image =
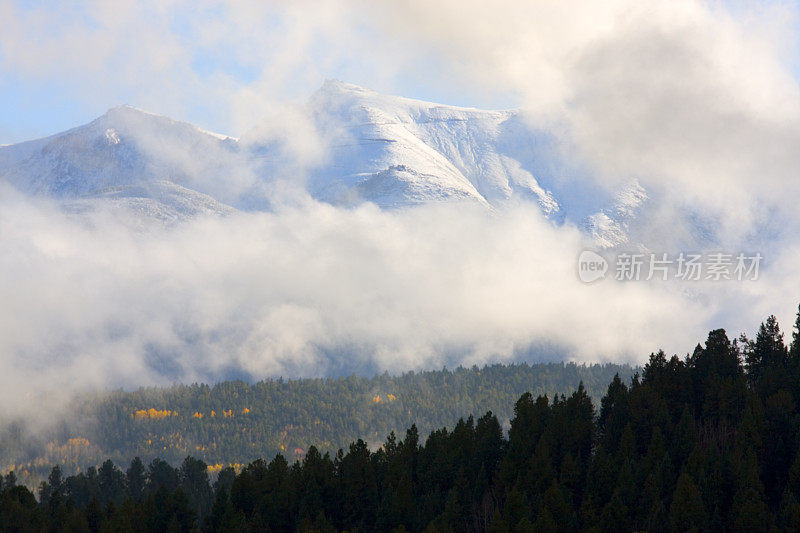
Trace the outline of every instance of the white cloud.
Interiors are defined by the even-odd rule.
[[[337,76],[384,91],[407,86],[409,78],[448,87],[451,93],[515,94],[537,123],[551,126],[572,149],[569,157],[585,159],[602,184],[618,184],[634,177],[671,204],[686,204],[717,219],[723,234],[735,239],[761,220],[764,206],[790,208],[798,193],[796,146],[800,129],[800,99],[793,69],[797,68],[798,11],[789,4],[722,4],[689,0],[667,1],[559,2],[414,2],[375,4],[358,1],[242,2],[176,0],[168,2],[77,2],[30,9],[12,2],[0,6],[0,70],[59,86],[78,100],[96,102],[99,111],[123,101],[235,135],[272,123],[292,132],[288,139],[313,139],[302,120],[265,120],[282,113],[286,105],[305,98],[324,78]]]
[[[3,190],[0,214],[0,361],[7,370],[0,379],[0,390],[11,395],[22,382],[108,384],[204,379],[238,368],[259,375],[324,373],[340,364],[396,370],[511,358],[515,350],[545,341],[580,359],[639,359],[653,349],[687,350],[711,327],[749,328],[766,313],[777,311],[786,326],[791,322],[794,256],[790,231],[797,226],[800,102],[793,70],[797,15],[783,5],[738,9],[690,0],[642,2],[409,2],[374,5],[360,2],[90,2],[27,10],[14,3],[0,3],[0,71],[59,85],[79,98],[108,108],[124,97],[134,104],[178,118],[204,117],[235,136],[252,127],[285,140],[292,173],[324,159],[324,142],[302,117],[290,113],[268,120],[333,74],[388,91],[421,69],[438,72],[437,84],[472,93],[516,94],[535,122],[551,126],[573,157],[582,160],[602,184],[611,186],[636,177],[660,203],[650,206],[643,236],[656,243],[675,242],[687,212],[706,217],[719,227],[719,242],[732,246],[760,241],[750,233],[772,227],[769,276],[751,285],[692,287],[692,294],[650,284],[584,286],[577,281],[573,265],[585,242],[574,227],[555,228],[535,214],[517,210],[494,217],[450,206],[386,212],[367,206],[349,211],[311,202],[262,214],[198,220],[173,229],[132,232],[111,213],[96,214],[90,226]],[[237,187],[249,185],[246,168]]]
[[[384,27],[389,31],[398,24],[414,38],[424,41],[454,65],[457,72],[478,84],[516,88],[537,124],[550,123],[572,147],[571,157],[584,159],[603,184],[621,184],[634,177],[673,210],[687,208],[715,219],[721,238],[731,242],[766,221],[764,214],[778,208],[793,213],[800,190],[795,171],[800,165],[795,147],[800,139],[800,95],[792,68],[797,65],[798,14],[796,8],[781,4],[762,4],[732,9],[723,5],[692,0],[639,2],[623,0],[609,3],[581,2],[449,2],[401,4]]]
[[[588,289],[577,281],[573,265],[581,240],[576,230],[554,229],[537,215],[520,212],[494,219],[483,213],[443,206],[388,214],[368,206],[350,211],[316,203],[275,213],[200,220],[177,228],[132,232],[111,214],[97,214],[90,227],[44,207],[21,202],[4,193],[0,229],[3,306],[0,352],[8,381],[1,390],[11,391],[22,375],[46,383],[48,374],[61,380],[74,373],[75,382],[120,384],[212,377],[226,367],[238,367],[259,376],[282,374],[318,374],[336,366],[401,369],[442,365],[449,353],[474,360],[511,357],[511,350],[544,338],[574,349],[576,354],[617,356],[645,350],[652,343],[647,317],[670,320],[666,309],[647,310],[647,290],[615,292],[612,288]],[[156,353],[173,360],[164,368],[150,358]],[[643,334],[639,339],[628,336],[633,328]]]
[[[638,361],[658,347],[681,353],[703,337],[706,330],[723,324],[751,328],[772,303],[784,307],[785,298],[769,299],[788,283],[770,278],[760,282],[694,285],[602,282],[587,286],[577,279],[577,255],[588,244],[575,227],[556,227],[528,208],[499,215],[461,205],[445,205],[386,212],[368,204],[350,211],[314,202],[266,213],[200,219],[170,228],[158,226],[133,232],[116,211],[94,213],[89,219],[68,217],[54,208],[3,191],[0,218],[0,298],[0,362],[5,370],[0,381],[4,404],[12,408],[20,390],[35,390],[65,383],[86,387],[210,380],[242,371],[256,377],[283,375],[321,375],[346,371],[403,370],[510,360],[532,346],[548,347],[537,356],[563,354],[574,360]]]

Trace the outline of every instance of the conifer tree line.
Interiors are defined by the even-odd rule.
[[[14,469],[20,483],[34,486],[47,477],[53,464],[59,464],[65,477],[110,458],[117,464],[127,464],[132,457],[141,457],[145,464],[159,457],[174,465],[191,455],[208,463],[214,472],[226,466],[246,464],[256,459],[283,453],[293,462],[298,449],[304,452],[311,446],[332,454],[360,438],[376,449],[391,431],[402,433],[414,423],[423,435],[444,426],[450,426],[461,416],[492,410],[507,429],[516,399],[525,391],[538,395],[573,392],[581,381],[590,397],[598,402],[616,373],[628,381],[637,369],[622,364],[582,364],[560,363],[494,364],[481,367],[446,369],[392,375],[385,373],[371,377],[351,376],[325,378],[275,379],[251,383],[241,381],[143,388],[131,391],[104,391],[83,393],[69,402],[69,409],[62,413],[53,412],[51,398],[32,399],[33,404],[46,405],[49,424],[37,424],[36,431],[29,432],[27,416],[0,424],[0,472]]]
[[[205,463],[189,456],[176,469],[158,458],[147,465],[137,458],[124,471],[110,462],[66,478],[56,466],[35,495],[8,474],[0,487],[0,529],[14,531],[70,530],[81,531],[693,531],[797,531],[800,524],[800,312],[791,339],[785,338],[774,316],[762,323],[754,339],[743,336],[732,341],[722,329],[715,330],[685,358],[654,352],[640,373],[627,382],[615,376],[596,410],[583,385],[568,396],[523,395],[517,400],[507,434],[493,413],[459,420],[451,429],[441,428],[422,438],[414,424],[399,438],[392,432],[381,447],[373,450],[360,438],[334,455],[309,448],[302,459],[291,463],[280,453],[270,461],[255,460],[240,470],[223,469],[211,483]]]

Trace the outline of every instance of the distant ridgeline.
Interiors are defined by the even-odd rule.
[[[370,378],[358,377],[261,381],[252,385],[236,380],[213,385],[176,385],[165,388],[145,388],[132,392],[117,391],[80,397],[71,412],[79,413],[41,435],[29,435],[21,423],[6,427],[0,434],[0,469],[14,469],[19,481],[35,483],[46,476],[53,464],[59,464],[66,475],[103,462],[107,457],[121,465],[137,455],[146,461],[158,457],[178,465],[188,454],[202,460],[214,471],[282,453],[291,460],[304,454],[309,446],[334,453],[359,438],[377,448],[392,430],[401,434],[414,423],[423,435],[446,426],[452,426],[459,418],[493,411],[504,426],[508,426],[514,402],[526,391],[536,395],[571,394],[582,381],[587,394],[597,403],[616,373],[627,381],[636,369],[626,365],[579,365],[571,363],[543,363],[488,366],[403,374],[399,376],[384,374]]]

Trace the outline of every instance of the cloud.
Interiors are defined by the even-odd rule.
[[[409,2],[374,5],[361,2],[172,2],[89,2],[30,8],[18,3],[0,3],[0,71],[45,84],[53,83],[80,102],[109,107],[122,100],[227,133],[276,137],[286,146],[287,178],[301,180],[305,167],[324,163],[325,141],[303,116],[287,108],[332,75],[389,92],[416,76],[437,74],[430,83],[459,94],[514,95],[534,123],[557,134],[565,156],[580,162],[600,186],[613,188],[636,177],[652,195],[639,237],[653,247],[688,241],[685,221],[703,219],[721,247],[756,246],[771,263],[762,281],[737,285],[580,284],[574,271],[578,254],[589,245],[574,226],[557,227],[523,207],[494,215],[455,204],[386,212],[369,205],[347,210],[306,200],[274,198],[273,212],[197,219],[170,228],[150,227],[135,231],[119,212],[102,210],[78,220],[54,206],[0,190],[0,362],[7,370],[0,379],[4,405],[21,390],[67,382],[88,387],[216,379],[220,376],[316,375],[360,369],[398,370],[511,359],[535,345],[581,360],[637,360],[656,348],[685,352],[712,327],[727,326],[734,334],[774,311],[786,325],[791,319],[797,253],[792,231],[797,228],[799,99],[794,73],[797,14],[781,4],[745,9],[688,0],[665,2]],[[237,169],[235,195],[253,184],[252,168]],[[193,163],[176,157],[190,174]]]
[[[48,87],[61,98],[65,94],[95,115],[123,102],[229,134],[239,134],[257,125],[262,118],[279,112],[287,104],[306,98],[327,77],[340,77],[382,88],[404,68],[404,48],[374,32],[360,2],[303,1],[299,3],[203,0],[199,1],[173,0],[168,2],[121,0],[112,4],[92,1],[61,3],[57,6],[31,5],[17,0],[0,5],[0,70],[36,87]]]
[[[555,226],[534,210],[519,207],[500,214],[465,205],[447,204],[384,212],[369,204],[350,210],[310,201],[272,212],[196,218],[174,226],[137,227],[117,210],[101,210],[78,217],[4,189],[0,195],[0,281],[0,362],[5,370],[0,380],[3,404],[13,410],[22,392],[50,390],[69,384],[68,390],[215,380],[226,377],[315,376],[356,372],[397,371],[513,360],[563,357],[578,361],[640,361],[658,347],[682,354],[714,327],[729,326],[732,335],[752,328],[767,312],[779,311],[788,325],[793,303],[785,296],[797,251],[788,251],[760,281],[687,284],[601,281],[587,286],[578,279],[576,262],[580,251],[591,245],[575,226]]]
[[[1,273],[0,354],[5,370],[1,390],[11,396],[20,386],[36,388],[58,382],[91,387],[215,379],[236,372],[256,377],[283,375],[317,375],[367,369],[396,371],[512,359],[531,346],[545,341],[579,359],[632,359],[652,349],[665,331],[684,331],[692,339],[702,310],[677,295],[643,286],[585,286],[576,279],[575,260],[584,240],[575,228],[556,228],[539,215],[523,209],[499,216],[464,206],[436,206],[384,213],[370,204],[350,211],[314,202],[273,212],[200,219],[170,228],[158,226],[133,232],[116,210],[74,219],[52,206],[33,203],[4,190],[0,218]]]
[[[798,11],[790,5],[777,3],[737,6],[691,0],[640,2],[622,0],[600,4],[589,2],[500,2],[489,5],[479,2],[396,3],[386,31],[398,26],[442,55],[460,75],[491,89],[513,87],[531,114],[531,120],[560,134],[571,157],[585,161],[595,179],[605,186],[617,186],[634,177],[673,214],[692,210],[712,219],[719,239],[729,243],[745,237],[749,231],[775,224],[775,219],[764,215],[778,209],[791,217],[800,191],[796,173],[799,161],[795,147],[800,139],[800,99],[794,70],[797,64]]]
[[[137,2],[126,0],[112,4],[100,2],[61,3],[57,8],[8,3],[0,7],[0,69],[24,80],[53,84],[79,102],[91,102],[97,113],[122,101],[238,136],[252,129],[282,129],[304,156],[320,157],[313,141],[315,133],[301,116],[286,116],[286,106],[304,99],[327,77],[337,77],[390,93],[409,86],[434,87],[463,101],[465,94],[482,101],[503,100],[511,93],[536,124],[559,135],[568,158],[583,161],[601,187],[615,187],[635,177],[660,204],[664,218],[687,212],[702,213],[716,228],[718,239],[733,243],[755,229],[775,224],[773,210],[790,217],[799,193],[797,144],[800,133],[800,95],[796,84],[798,12],[792,5],[776,2],[749,4],[703,2],[698,0],[589,2],[578,0],[559,2],[412,2],[372,4],[359,1],[249,2],[204,1]]]

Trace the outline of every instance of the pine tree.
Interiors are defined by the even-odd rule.
[[[132,461],[126,473],[127,479],[128,493],[135,501],[140,499],[143,496],[146,482],[145,473],[145,468],[140,458],[137,456]]]
[[[649,533],[666,533],[669,529],[669,516],[663,502],[659,497],[652,505],[649,510],[647,521],[645,525],[645,530]]]
[[[599,430],[602,436],[602,442],[607,451],[612,455],[616,454],[617,449],[620,439],[629,419],[628,389],[617,373],[608,388],[607,394],[601,399],[601,407],[598,420]]]
[[[792,336],[792,342],[790,346],[790,350],[793,358],[798,360],[800,357],[800,306],[799,304],[797,313]]]
[[[785,490],[781,501],[778,520],[778,525],[782,530],[789,531],[800,531],[800,504],[793,492],[787,489]]]
[[[632,526],[629,514],[629,509],[624,503],[619,490],[615,490],[608,504],[603,509],[600,519],[600,523],[601,531],[606,532],[630,531]]]
[[[788,351],[783,340],[783,334],[774,315],[770,315],[765,322],[760,325],[755,341],[749,342],[745,349],[745,364],[748,374],[748,379],[753,387],[758,390],[762,398],[766,398],[777,390],[785,382],[788,360]]]
[[[543,506],[540,511],[536,521],[530,530],[525,519],[519,524],[517,530],[522,531],[528,530],[537,532],[538,533],[557,533],[559,530],[558,524],[555,518],[553,517],[548,508]]]
[[[63,485],[62,472],[60,467],[57,465],[52,468],[52,469],[50,474],[48,478],[48,483],[50,487],[52,493],[61,493],[63,489]]]
[[[201,519],[211,508],[213,495],[209,483],[207,467],[206,463],[191,456],[187,456],[183,462],[180,469],[180,478],[181,486],[187,495],[190,505]]]
[[[678,531],[707,531],[709,527],[708,520],[708,515],[705,509],[701,494],[693,479],[688,474],[684,473],[678,478],[677,485],[672,500],[672,504],[670,508],[670,523],[673,530]]]
[[[106,460],[98,470],[98,479],[100,494],[100,502],[105,503],[112,501],[118,504],[122,502],[127,492],[125,474],[118,469],[111,460]]]
[[[148,491],[152,493],[156,492],[159,488],[164,487],[168,492],[172,492],[178,487],[179,481],[178,472],[170,465],[166,461],[159,459],[154,459],[148,467]]]
[[[735,530],[744,532],[749,531],[756,533],[762,531],[769,530],[772,521],[770,511],[762,495],[758,493],[755,489],[748,487],[744,487],[737,492],[734,498],[732,507],[733,515],[733,523]]]

